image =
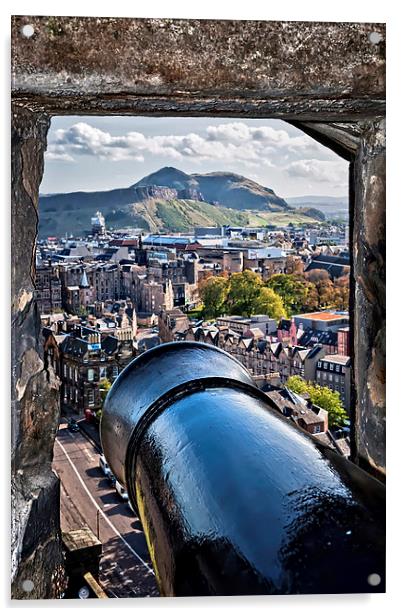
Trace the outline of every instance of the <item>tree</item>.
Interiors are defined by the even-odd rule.
[[[267,287],[275,291],[282,299],[286,310],[290,315],[310,308],[309,299],[309,293],[312,293],[313,287],[302,277],[295,274],[275,274],[267,281]]]
[[[269,317],[274,319],[278,321],[283,317],[287,317],[286,311],[281,298],[275,291],[266,287],[262,287],[259,296],[256,301],[256,312],[259,312],[263,314],[267,314]]]
[[[110,381],[106,378],[103,378],[99,383],[99,387],[100,395],[102,403],[102,408],[104,403],[104,402],[109,391],[112,385]]]
[[[287,381],[287,387],[298,394],[308,394],[312,403],[322,408],[328,412],[328,423],[330,428],[343,427],[348,417],[346,412],[342,405],[339,392],[331,390],[327,387],[323,387],[317,384],[305,381],[299,376],[290,376]]]
[[[307,393],[307,390],[308,384],[302,377],[298,376],[290,376],[287,380],[286,386],[295,393],[298,394],[302,394]]]
[[[335,307],[339,310],[347,310],[349,306],[350,289],[350,285],[349,274],[345,274],[334,281],[334,299]]]
[[[231,276],[229,282],[229,289],[226,301],[230,314],[238,314],[244,316],[249,316],[258,312],[257,307],[260,294],[263,285],[262,280],[260,275],[250,270],[246,270],[240,273],[236,273]]]
[[[204,317],[216,317],[222,314],[223,308],[227,298],[229,284],[227,278],[220,276],[211,276],[205,280],[200,284],[199,291],[201,299],[204,305]]]

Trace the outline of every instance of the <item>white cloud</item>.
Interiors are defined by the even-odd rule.
[[[305,178],[320,183],[328,183],[334,186],[347,186],[348,182],[348,177],[345,171],[345,162],[340,160],[333,161],[329,161],[314,159],[303,159],[301,160],[294,161],[284,168],[285,172],[291,177],[298,178]]]
[[[262,165],[270,167],[280,165],[281,161],[285,162],[289,156],[315,154],[319,145],[305,135],[292,137],[284,130],[277,130],[269,126],[257,127],[249,126],[241,122],[236,122],[207,127],[205,136],[194,132],[183,135],[165,135],[147,136],[139,132],[129,132],[124,135],[114,136],[85,122],[79,122],[66,129],[56,130],[49,144],[47,155],[48,159],[71,160],[75,157],[85,155],[111,161],[134,160],[143,162],[146,155],[161,156],[179,161],[191,158],[195,162],[213,160],[227,163],[240,162],[250,167]]]

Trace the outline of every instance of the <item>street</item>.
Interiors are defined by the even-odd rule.
[[[72,433],[68,430],[65,423],[61,423],[55,443],[53,466],[61,479],[61,525],[62,531],[74,530],[86,525],[98,536],[103,545],[103,553],[101,561],[100,582],[110,596],[118,598],[158,596],[158,591],[154,574],[141,524],[127,503],[120,498],[99,467],[99,454],[92,443],[86,438],[82,432]]]

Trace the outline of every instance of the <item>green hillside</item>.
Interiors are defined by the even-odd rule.
[[[148,199],[143,201],[104,212],[107,229],[140,228],[152,232],[170,231],[175,232],[186,232],[191,230],[196,226],[219,226],[223,225],[242,226],[260,226],[273,225],[278,226],[290,224],[317,223],[316,219],[296,211],[284,212],[240,211],[210,204],[205,202],[187,199]],[[40,214],[40,237],[70,235],[79,236],[90,229],[90,218],[94,213],[92,207],[70,208],[67,203],[63,208],[52,208],[42,207]]]

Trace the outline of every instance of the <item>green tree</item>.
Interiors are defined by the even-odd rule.
[[[260,295],[263,285],[262,280],[260,275],[250,270],[246,270],[240,273],[236,273],[231,276],[229,282],[229,289],[226,302],[229,314],[238,314],[244,316],[249,316],[258,312],[257,308]]]
[[[347,413],[342,404],[339,392],[331,390],[327,387],[323,387],[317,384],[305,381],[299,376],[291,376],[287,381],[287,387],[298,394],[308,394],[312,403],[322,408],[328,412],[328,423],[330,428],[343,427],[348,417]]]
[[[216,317],[222,314],[228,291],[228,279],[221,276],[211,276],[201,283],[199,289],[200,296],[204,306],[203,312],[205,317]]]
[[[296,274],[275,274],[267,281],[267,287],[273,289],[282,299],[286,310],[290,315],[306,309],[311,309],[309,299],[309,295],[312,291],[313,285],[307,283],[305,279],[301,276]]]
[[[266,314],[270,317],[278,321],[283,317],[287,317],[286,311],[281,297],[271,289],[266,287],[261,287],[259,295],[256,301],[256,313]]]
[[[286,386],[296,394],[302,394],[307,393],[308,384],[302,377],[298,376],[290,376],[287,380]]]
[[[103,408],[104,403],[107,395],[112,385],[110,381],[106,378],[104,378],[100,380],[99,384],[99,388],[102,406],[101,407],[96,413],[96,418],[99,423],[100,421],[102,416]]]
[[[102,405],[103,407],[104,402],[109,391],[112,385],[110,381],[106,378],[103,378],[99,383],[99,388]]]

